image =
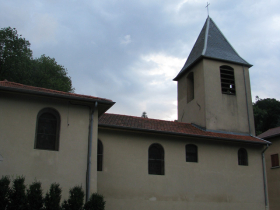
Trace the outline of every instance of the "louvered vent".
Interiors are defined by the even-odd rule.
[[[221,66],[220,69],[221,87],[222,93],[225,94],[235,95],[236,93],[235,84],[234,73],[234,69],[228,66]]]

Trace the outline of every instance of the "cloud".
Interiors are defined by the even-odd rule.
[[[131,39],[130,35],[128,35],[124,36],[125,37],[121,40],[120,44],[125,45],[129,45],[127,44],[131,43]]]
[[[151,1],[147,0],[139,1],[129,0],[119,1],[115,0],[93,1],[89,0],[79,1],[68,1],[64,0],[56,1],[19,0],[7,1],[0,0],[0,27],[14,26],[26,39],[30,41],[34,56],[38,57],[43,54],[55,58],[57,62],[67,68],[77,93],[85,94],[108,98],[117,102],[109,112],[140,116],[145,110],[150,118],[168,119],[173,120],[177,114],[176,108],[177,100],[176,82],[172,81],[184,64],[192,48],[207,17],[206,2],[195,0],[173,0]],[[209,7],[210,15],[237,52],[246,60],[254,65],[250,70],[252,93],[253,99],[256,94],[263,98],[268,97],[280,98],[278,77],[280,79],[279,62],[280,52],[279,23],[280,18],[278,10],[280,2],[275,0],[271,1],[253,0],[244,1],[212,0]]]

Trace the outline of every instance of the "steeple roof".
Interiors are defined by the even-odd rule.
[[[238,55],[238,54],[227,40],[211,18],[208,16],[204,25],[189,56],[185,64],[182,69],[179,73],[174,79],[176,81],[186,72],[197,62],[203,58],[219,60],[240,64],[249,67],[253,66]]]

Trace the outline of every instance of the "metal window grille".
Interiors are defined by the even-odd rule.
[[[157,144],[154,144],[150,146],[149,151],[148,170],[149,175],[150,174],[157,175],[164,175],[164,151],[161,145]]]
[[[42,114],[39,113],[39,116],[37,122],[36,144],[36,148],[39,149],[54,150],[58,150],[58,137],[59,123],[59,118],[52,112],[54,111],[49,112],[48,113],[49,109],[44,110],[46,111],[41,112]]]

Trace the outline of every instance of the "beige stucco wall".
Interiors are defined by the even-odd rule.
[[[189,103],[186,102],[186,78],[187,74],[182,77],[178,82],[178,120],[183,122],[194,123],[203,127],[209,130],[214,130],[227,131],[241,133],[248,133],[251,129],[251,134],[255,135],[254,123],[251,93],[249,71],[247,67],[244,67],[245,72],[247,96],[250,124],[250,129],[249,129],[247,105],[243,70],[242,66],[219,61],[204,59],[192,68],[193,73],[194,71],[195,96],[194,100]],[[220,66],[225,65],[231,66],[234,70],[236,90],[236,95],[232,95],[222,94],[221,90],[220,71]],[[184,111],[184,116],[182,119],[183,113]]]
[[[268,188],[269,204],[270,210],[279,210],[280,208],[280,167],[276,167],[272,168],[271,161],[271,155],[274,154],[278,154],[280,157],[280,138],[278,135],[278,137],[271,139],[268,140],[272,142],[272,145],[266,150],[265,154],[266,162],[266,166],[267,180]]]
[[[185,209],[198,210],[222,210],[226,209],[231,210],[246,210],[250,209],[259,210],[265,209],[264,204],[264,197],[261,155],[262,147],[255,147],[254,146],[202,140],[190,138],[182,138],[171,136],[144,134],[133,132],[123,131],[125,132],[103,129],[99,129],[99,139],[102,141],[104,149],[103,166],[103,171],[98,172],[98,192],[105,196],[106,204],[106,210],[137,210],[172,209],[181,210]],[[165,155],[165,175],[148,175],[148,148],[153,143],[158,143],[163,146]],[[198,145],[198,163],[185,162],[185,145],[191,143]],[[241,147],[247,148],[249,159],[249,166],[239,166],[237,160],[237,151]]]
[[[194,123],[200,126],[204,127],[206,126],[205,113],[205,87],[204,80],[203,63],[199,62],[192,70],[178,80],[177,96],[178,98],[178,121],[181,122]],[[187,100],[187,77],[189,73],[190,73],[193,72],[194,76],[194,99],[188,103]]]
[[[72,105],[66,100],[38,97],[34,97],[12,94],[0,93],[0,153],[4,160],[0,162],[0,176],[5,175],[9,175],[15,177],[21,175],[25,176],[26,184],[32,183],[35,179],[41,182],[45,193],[49,188],[51,183],[59,183],[62,188],[62,199],[68,198],[69,189],[77,185],[81,185],[85,191],[87,159],[87,153],[89,125],[89,107],[77,105]],[[53,151],[34,149],[35,134],[37,114],[42,109],[47,107],[54,108],[59,112],[61,119],[60,128],[59,151]],[[96,110],[94,120],[94,125],[92,153],[92,165],[91,176],[92,180],[91,185],[91,192],[96,192],[97,188],[96,156],[98,112]]]

